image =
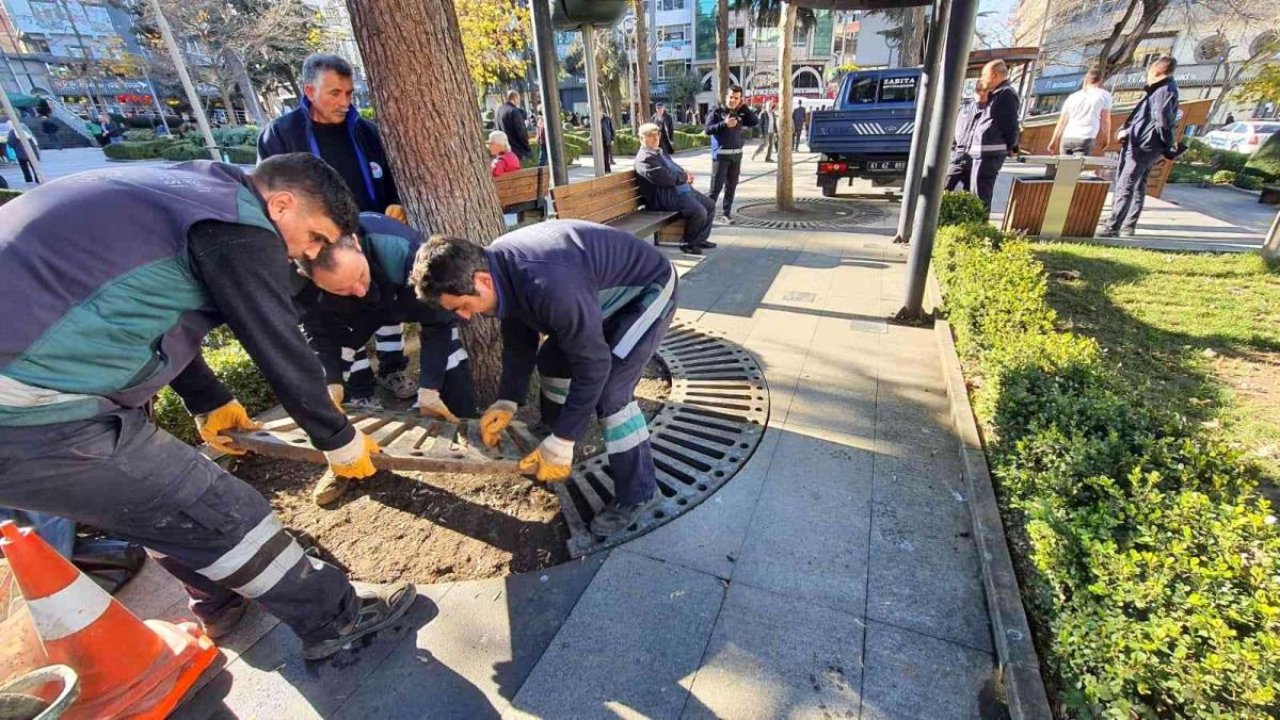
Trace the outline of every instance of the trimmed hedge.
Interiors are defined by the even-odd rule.
[[[0,206],[2,206],[8,202],[16,198],[22,194],[22,191],[4,188],[0,188]]]
[[[161,139],[142,142],[129,141],[109,144],[102,148],[106,157],[115,160],[128,160],[159,159],[167,149],[177,144],[177,141],[169,139]]]
[[[986,445],[1012,544],[1019,555],[1023,595],[1035,627],[1046,679],[1067,717],[1079,718],[1280,718],[1280,530],[1267,504],[1256,495],[1254,472],[1235,450],[1211,440],[1179,416],[1166,415],[1142,401],[1139,389],[1124,385],[1097,344],[1089,338],[1055,330],[1057,316],[1046,301],[1047,279],[1028,242],[981,223],[945,227],[939,232],[935,268],[969,379],[976,387],[974,408],[984,425]]]
[[[1265,182],[1271,182],[1280,181],[1280,133],[1275,133],[1248,158],[1244,169],[1247,174],[1258,177]]]
[[[940,207],[938,225],[940,227],[970,223],[986,224],[990,213],[975,194],[963,191],[948,191],[943,193]]]
[[[1235,183],[1237,176],[1235,172],[1228,170],[1221,170],[1214,173],[1211,177],[1211,182],[1216,185],[1226,185]]]
[[[211,333],[204,341],[204,359],[231,394],[245,406],[250,416],[263,412],[277,403],[273,392],[247,353],[224,326]],[[196,444],[201,442],[191,417],[177,394],[167,386],[157,395],[154,407],[155,421],[160,428],[189,444]]]

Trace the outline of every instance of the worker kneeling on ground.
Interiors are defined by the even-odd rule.
[[[585,221],[547,221],[508,233],[487,247],[460,238],[434,237],[417,253],[412,280],[420,295],[467,320],[477,315],[496,315],[502,320],[503,370],[498,399],[483,415],[481,425],[485,441],[493,446],[526,395],[531,372],[536,368],[540,376],[542,419],[554,431],[521,462],[521,469],[543,481],[563,481],[570,475],[575,442],[581,438],[593,411],[600,417],[614,484],[614,500],[591,522],[592,533],[605,538],[627,528],[648,508],[654,496],[656,480],[647,424],[633,396],[645,365],[657,350],[676,308],[677,273],[664,254],[625,231]]]
[[[457,423],[459,415],[470,417],[478,414],[467,354],[461,343],[455,315],[418,300],[408,280],[417,250],[422,244],[422,237],[416,230],[387,216],[364,212],[359,218],[359,233],[325,246],[315,258],[299,258],[300,274],[294,299],[300,313],[303,330],[325,369],[330,394],[335,404],[341,405],[347,391],[371,399],[373,391],[373,373],[366,358],[356,359],[358,352],[380,326],[419,323],[420,353],[417,406],[422,415]],[[339,499],[351,483],[327,472],[312,492],[316,504],[324,505]]]
[[[325,390],[322,368],[299,331],[290,298],[291,258],[314,256],[326,244],[356,230],[356,208],[340,177],[321,160],[300,153],[265,160],[248,175],[234,166],[200,160],[172,167],[100,170],[70,176],[24,194],[0,209],[0,313],[6,318],[0,351],[0,506],[63,516],[143,544],[188,589],[192,609],[211,636],[226,635],[242,617],[248,599],[255,599],[300,635],[304,658],[320,659],[398,619],[415,599],[414,587],[406,582],[357,592],[340,569],[305,555],[259,492],[151,423],[142,407],[166,384],[180,395],[205,441],[228,452],[239,452],[222,432],[257,427],[201,358],[201,340],[223,322],[238,337],[283,405],[341,477],[373,475],[370,454],[379,448],[334,407]]]

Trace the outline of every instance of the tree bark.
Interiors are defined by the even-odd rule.
[[[717,83],[715,94],[718,102],[723,100],[727,93],[730,81],[728,45],[729,19],[728,0],[718,0],[716,16],[716,61]]]
[[[792,141],[794,125],[791,115],[793,98],[792,61],[797,11],[796,5],[792,2],[784,2],[779,22],[779,37],[781,44],[778,73],[779,83],[779,110],[778,167],[776,179],[776,190],[777,206],[780,211],[788,212],[794,210]]]
[[[232,88],[230,84],[220,77],[217,83],[224,106],[227,119],[227,124],[234,127],[239,125],[231,92]]]
[[[260,127],[265,127],[266,118],[246,67],[238,52],[228,47],[224,51],[225,60],[233,71],[244,101],[246,112],[251,122],[256,124]]]
[[[911,8],[906,12],[907,17],[902,27],[901,38],[901,45],[899,53],[899,64],[903,67],[915,67],[921,65],[923,57],[923,38],[926,21],[926,8],[921,6]]]
[[[1132,62],[1134,52],[1147,32],[1155,25],[1161,15],[1170,4],[1170,0],[1130,0],[1124,16],[1114,25],[1110,34],[1100,50],[1097,64],[1106,80],[1127,66]],[[1134,13],[1140,7],[1141,13],[1136,25],[1126,34],[1125,29]]]
[[[636,69],[639,101],[638,118],[644,120],[650,116],[650,93],[648,51],[648,44],[645,9],[643,0],[630,0],[636,21],[635,28],[636,62]]]
[[[474,91],[465,57],[453,0],[347,0],[354,34],[368,72],[371,93],[378,115],[380,131],[402,200],[412,224],[428,234],[445,234],[475,240],[487,245],[504,232],[498,198],[491,179],[479,112],[471,101]],[[496,397],[501,371],[501,343],[496,321],[476,319],[462,329],[482,406]]]

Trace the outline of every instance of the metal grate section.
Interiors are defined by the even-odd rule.
[[[671,394],[664,408],[649,423],[656,470],[659,499],[644,517],[625,531],[602,541],[589,531],[590,522],[614,497],[607,456],[601,455],[579,464],[568,482],[553,484],[571,533],[568,547],[573,558],[610,548],[651,531],[695,507],[727,482],[746,462],[759,445],[769,416],[769,392],[761,369],[746,351],[719,336],[718,332],[684,324],[673,324],[659,350],[659,356],[671,373]]]

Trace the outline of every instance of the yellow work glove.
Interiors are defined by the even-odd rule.
[[[535,450],[520,461],[519,466],[521,473],[535,475],[537,480],[544,482],[563,482],[570,476],[573,457],[574,442],[559,438],[553,434],[548,436]]]
[[[501,433],[511,422],[517,409],[516,403],[505,400],[498,400],[491,405],[482,416],[480,425],[483,442],[491,448],[498,446]]]
[[[222,436],[223,432],[229,430],[260,430],[262,425],[251,420],[245,409],[237,400],[233,400],[210,412],[196,415],[194,419],[200,437],[211,446],[227,454],[244,455],[247,451],[234,446],[233,441],[228,437]]]
[[[354,439],[342,447],[333,450],[323,451],[330,468],[337,477],[352,480],[367,478],[375,474],[376,470],[372,462],[372,456],[383,451],[372,438],[357,430]]]
[[[438,390],[423,388],[419,388],[417,405],[420,415],[434,417],[456,424],[460,422],[459,418],[453,414],[443,401]]]
[[[328,393],[339,412],[345,414],[342,404],[344,399],[344,387],[340,382],[327,385]]]
[[[396,204],[392,204],[387,206],[383,214],[402,223],[407,223],[407,215],[402,205]]]

